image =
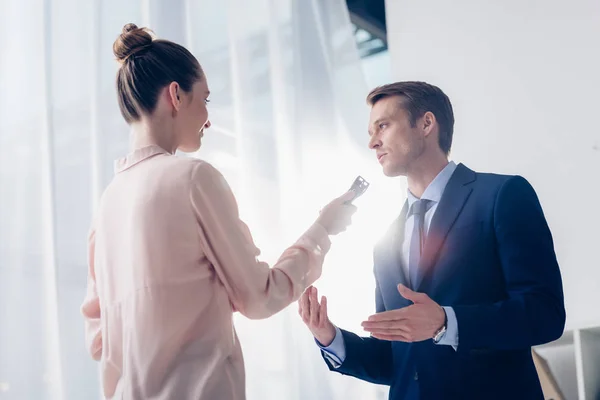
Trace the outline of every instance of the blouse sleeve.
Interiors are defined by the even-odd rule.
[[[88,271],[86,296],[81,307],[81,311],[84,317],[85,325],[85,339],[88,350],[95,361],[101,359],[102,347],[101,312],[98,294],[96,288],[96,281],[94,264],[95,246],[95,231],[91,229],[88,240]]]
[[[316,222],[290,247],[286,249],[271,269],[268,264],[256,260],[261,251],[255,246],[248,227],[240,220],[237,203],[231,190],[224,178],[216,169],[206,162],[198,162],[193,169],[190,195],[192,204],[200,229],[200,238],[202,247],[227,291],[234,308],[249,318],[256,319],[266,318],[278,312],[300,297],[303,291],[320,276],[325,255],[329,249],[331,244],[326,230]]]

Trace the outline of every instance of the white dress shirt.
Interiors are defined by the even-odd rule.
[[[426,212],[424,219],[424,228],[426,234],[428,232],[432,220],[448,182],[456,169],[457,165],[453,162],[449,162],[427,187],[420,199],[428,199],[432,204]],[[326,347],[323,346],[317,341],[320,348],[324,351],[324,355],[331,361],[334,367],[340,366],[345,359],[346,354],[344,340],[340,329],[336,326],[336,335],[332,343]],[[443,307],[447,317],[447,329],[445,334],[437,344],[440,345],[450,345],[456,350],[458,343],[458,326],[454,310],[450,307]],[[408,263],[411,235],[414,225],[414,215],[410,215],[406,220],[404,230],[404,239],[402,243],[402,250],[401,254],[402,260],[401,265],[405,277],[409,277]],[[409,210],[413,203],[420,200],[408,190],[407,197],[408,204],[407,211]]]

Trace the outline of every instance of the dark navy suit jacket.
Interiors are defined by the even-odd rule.
[[[541,388],[531,354],[531,347],[557,339],[562,335],[565,322],[565,311],[561,277],[554,249],[552,237],[534,189],[523,177],[476,173],[460,163],[447,185],[430,226],[419,268],[418,284],[412,290],[425,293],[442,306],[451,306],[455,311],[458,324],[459,344],[456,351],[451,346],[437,345],[431,340],[416,343],[388,342],[342,330],[347,356],[340,367],[335,368],[325,359],[331,370],[372,382],[390,386],[390,400],[436,400],[440,399],[475,400],[543,400]],[[411,304],[398,293],[397,284],[402,283],[410,287],[402,272],[400,256],[407,205],[374,251],[374,270],[376,281],[376,312],[402,308]]]

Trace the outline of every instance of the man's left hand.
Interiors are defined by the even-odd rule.
[[[363,328],[376,338],[390,341],[417,342],[430,339],[443,327],[445,320],[445,313],[442,307],[432,300],[427,294],[415,292],[399,283],[398,288],[401,295],[415,304],[403,308],[382,312],[370,316],[367,321],[362,322]]]

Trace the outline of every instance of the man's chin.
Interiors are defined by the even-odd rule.
[[[406,172],[404,169],[400,168],[392,168],[384,166],[383,167],[383,174],[387,177],[391,177],[406,176]]]

